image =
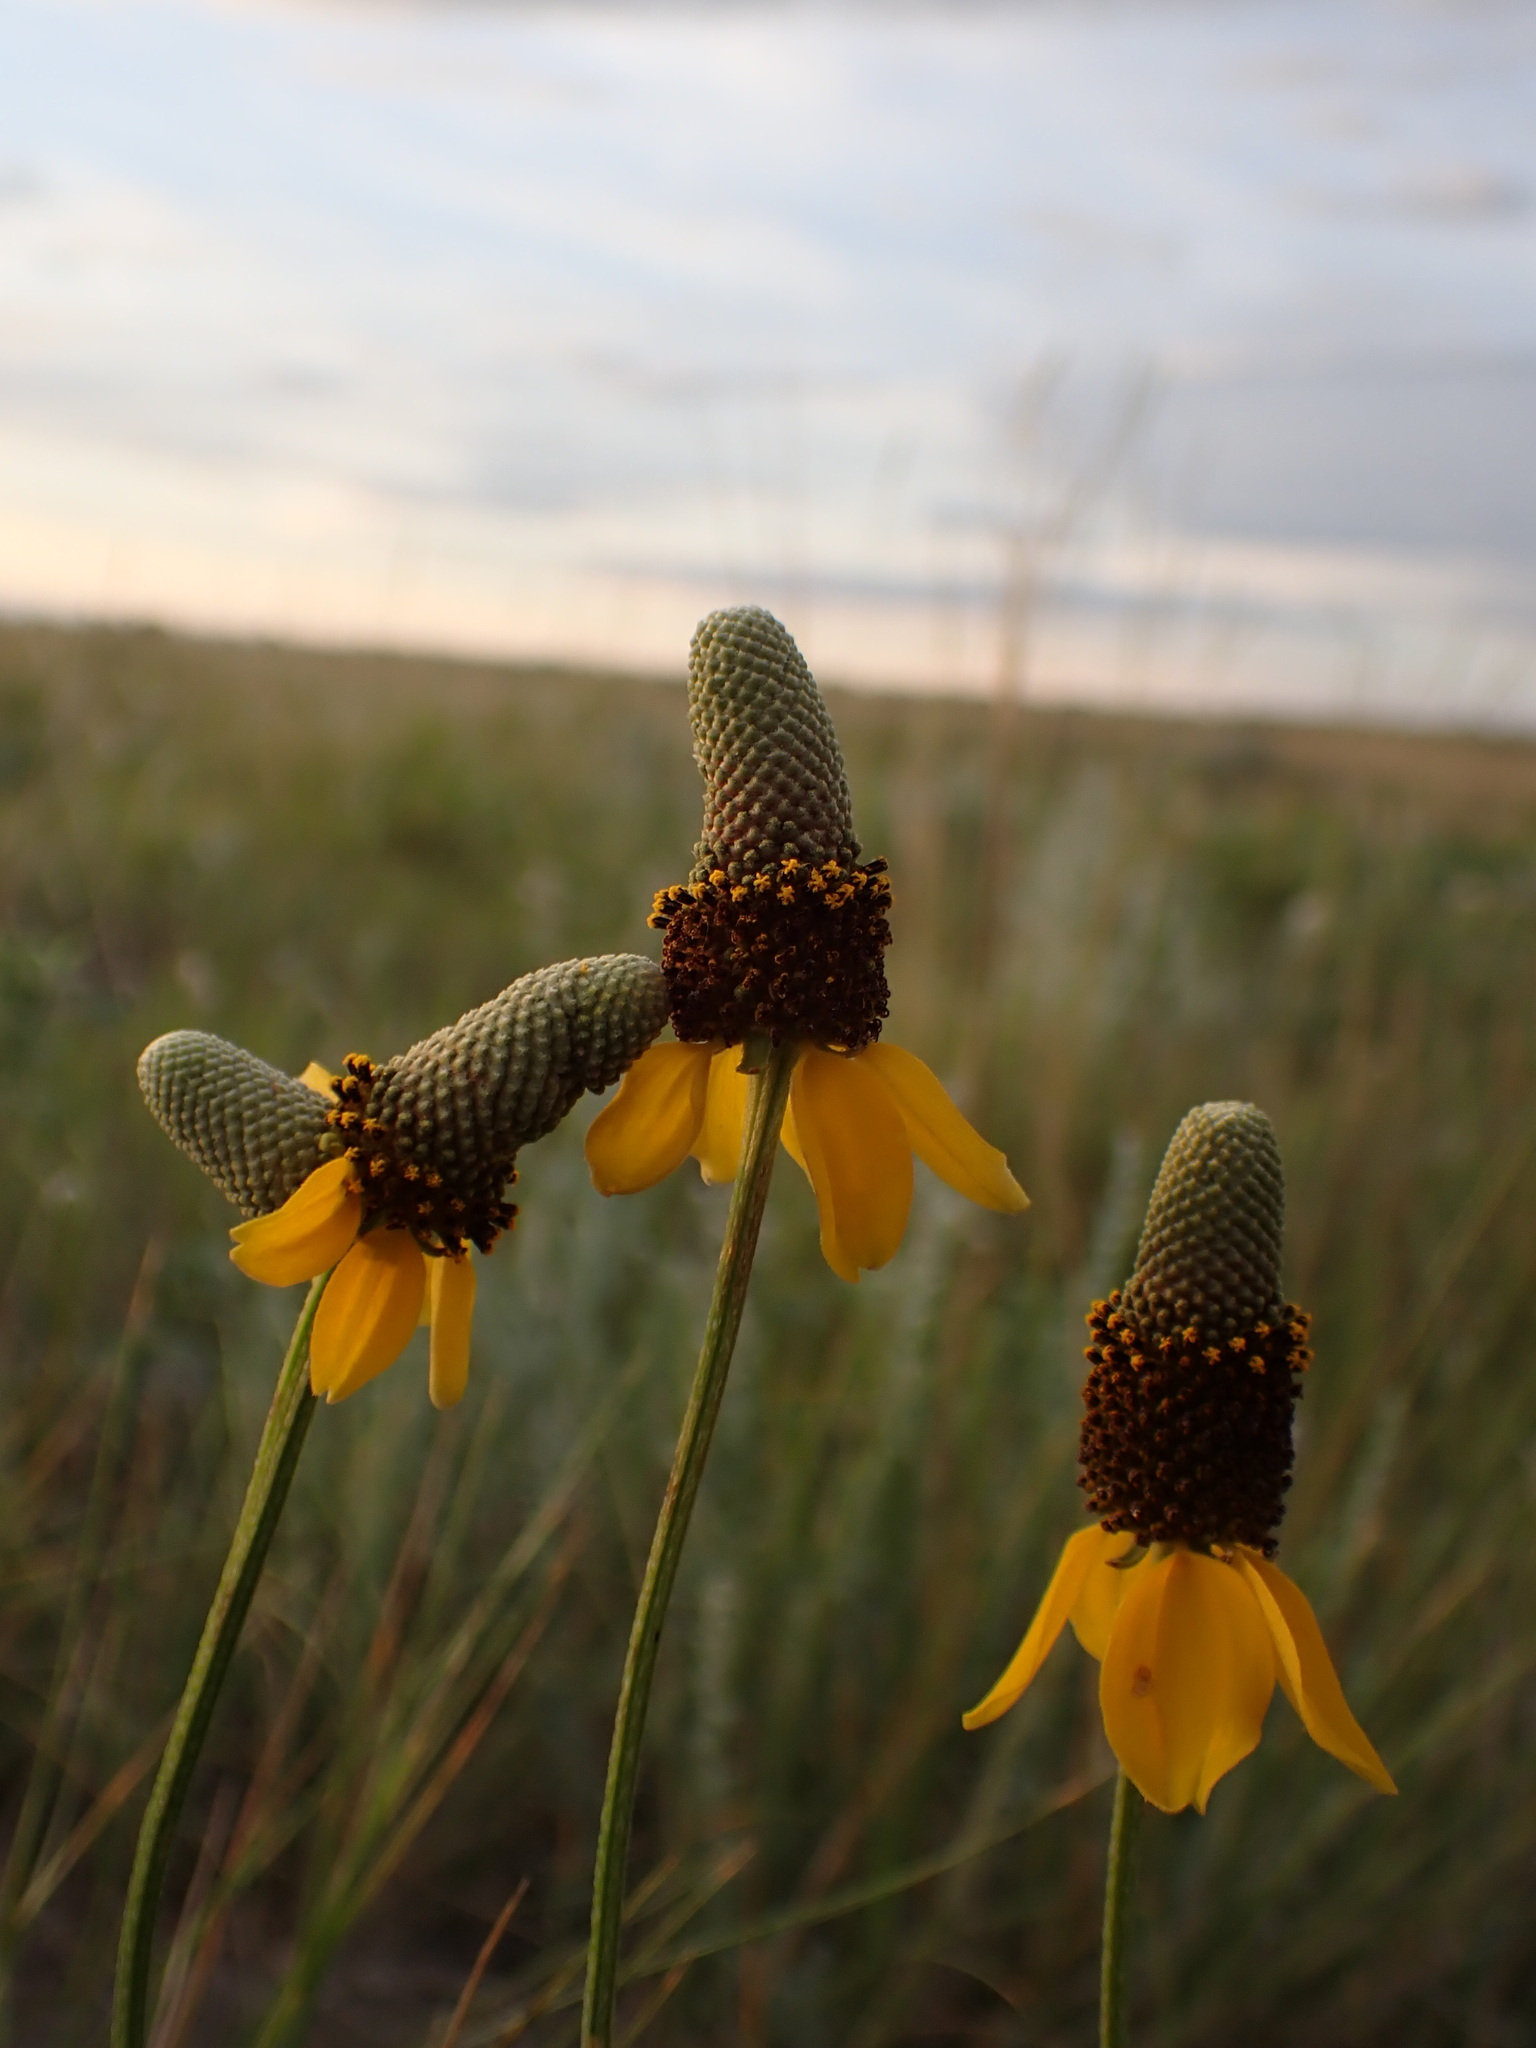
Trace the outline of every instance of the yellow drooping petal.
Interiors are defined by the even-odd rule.
[[[1266,1623],[1243,1576],[1230,1563],[1197,1555],[1192,1556],[1212,1609],[1211,1622],[1220,1627],[1225,1653],[1213,1674],[1214,1708],[1194,1803],[1203,1814],[1211,1791],[1222,1777],[1257,1747],[1276,1680],[1276,1659]]]
[[[1275,1679],[1275,1658],[1264,1621],[1242,1575],[1231,1564],[1179,1547],[1134,1569],[1110,1633],[1100,1674],[1100,1703],[1107,1737],[1122,1767],[1146,1799],[1168,1813],[1192,1804],[1202,1811],[1216,1781],[1257,1746]]]
[[[428,1261],[427,1296],[430,1316],[429,1391],[432,1404],[441,1409],[456,1405],[464,1394],[467,1382],[476,1282],[475,1269],[467,1253],[457,1258],[434,1258]]]
[[[333,1091],[333,1083],[337,1077],[318,1062],[311,1060],[298,1078],[303,1084],[322,1096],[331,1096]]]
[[[795,1121],[793,1093],[786,1105],[781,1130],[781,1142],[793,1161],[809,1179],[810,1173]]]
[[[310,1173],[293,1195],[276,1211],[232,1228],[232,1261],[249,1277],[269,1285],[286,1286],[313,1278],[336,1264],[354,1242],[363,1217],[363,1202],[355,1183],[355,1168],[347,1157],[330,1160]]]
[[[934,1173],[973,1202],[1006,1213],[1018,1213],[1029,1206],[1029,1199],[1011,1173],[1004,1154],[986,1142],[959,1111],[936,1076],[924,1062],[900,1046],[882,1040],[869,1045],[854,1057],[881,1080],[900,1114],[913,1150]]]
[[[1135,1536],[1128,1530],[1104,1536],[1104,1547],[1085,1577],[1068,1616],[1080,1644],[1096,1661],[1102,1661],[1112,1626],[1135,1566],[1123,1567],[1118,1562],[1135,1546]]]
[[[999,1718],[1015,1704],[1039,1672],[1081,1596],[1088,1578],[1107,1558],[1122,1549],[1126,1540],[1095,1525],[1075,1533],[1065,1544],[1048,1587],[1024,1637],[1005,1671],[982,1701],[962,1717],[962,1726],[971,1731]]]
[[[1310,1603],[1295,1582],[1256,1552],[1245,1548],[1237,1552],[1237,1564],[1250,1585],[1272,1639],[1282,1687],[1314,1742],[1384,1794],[1396,1794],[1396,1785],[1349,1708]]]
[[[711,1185],[733,1182],[739,1169],[750,1077],[739,1071],[743,1048],[739,1045],[715,1054],[710,1060],[704,1114],[693,1156],[698,1160],[704,1182]]]
[[[347,1398],[395,1361],[415,1330],[426,1283],[425,1258],[408,1231],[384,1228],[359,1239],[338,1265],[321,1299],[311,1334],[310,1369],[312,1390],[332,1403]]]
[[[904,1233],[912,1196],[912,1155],[902,1122],[889,1095],[873,1074],[853,1059],[807,1046],[796,1067],[791,1088],[797,1134],[819,1207],[823,1255],[842,1278],[857,1280],[859,1268],[876,1269],[893,1257]]]
[[[711,1060],[708,1046],[667,1043],[652,1046],[628,1068],[616,1097],[596,1117],[588,1130],[585,1152],[593,1183],[603,1195],[636,1193],[655,1184],[681,1164],[695,1146],[703,1122]]]
[[[1178,1553],[1150,1558],[1132,1572],[1101,1661],[1100,1700],[1106,1735],[1119,1763],[1144,1796],[1162,1805],[1168,1769],[1161,1698],[1154,1690],[1161,1620],[1170,1573]]]
[[[821,1210],[821,1246],[826,1262],[841,1279],[856,1283],[859,1277],[859,1266],[848,1255],[836,1236],[836,1217]],[[781,1144],[810,1182],[812,1177],[796,1125],[792,1092],[786,1104],[781,1129]]]

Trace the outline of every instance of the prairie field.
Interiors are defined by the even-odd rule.
[[[1068,1640],[1015,1713],[975,1736],[958,1723],[1009,1655],[1080,1508],[1074,1482],[1084,1309],[1126,1274],[1161,1147],[1194,1102],[1249,1097],[1274,1118],[1288,1166],[1288,1292],[1314,1312],[1315,1344],[1281,1560],[1312,1596],[1355,1707],[1401,1786],[1384,1801],[1311,1746],[1278,1695],[1261,1749],[1218,1787],[1207,1816],[1149,1817],[1135,1956],[1138,2039],[1149,2048],[1503,2048],[1536,2030],[1536,1300],[1536,747],[1521,741],[1143,720],[832,691],[865,849],[889,857],[896,895],[889,1035],[930,1060],[1035,1198],[1024,1218],[985,1215],[923,1175],[901,1255],[855,1289],[823,1266],[809,1189],[781,1159],[736,1365],[661,1658],[632,1868],[625,2040],[669,2048],[1073,2048],[1092,2039],[1108,1782],[1091,1662]],[[118,1917],[139,1812],[221,1562],[298,1295],[253,1287],[226,1259],[231,1210],[153,1125],[133,1079],[141,1046],[177,1025],[219,1032],[287,1068],[395,1051],[546,960],[652,947],[651,891],[686,874],[700,805],[679,683],[10,624],[0,630],[0,1597],[0,1973],[15,2048],[102,2042]],[[640,1197],[601,1201],[581,1161],[590,1101],[520,1161],[518,1228],[483,1268],[470,1395],[447,1416],[429,1408],[421,1346],[354,1399],[320,1412],[193,1791],[168,1891],[157,2048],[434,2048],[493,1921],[527,1881],[457,2042],[571,2048],[608,1729],[634,1596],[709,1295],[726,1198],[687,1169]]]

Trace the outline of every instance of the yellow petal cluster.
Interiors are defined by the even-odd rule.
[[[987,1696],[963,1718],[967,1729],[981,1728],[1010,1709],[1031,1683],[1069,1620],[1083,1647],[1100,1662],[1100,1706],[1107,1738],[1123,1770],[1149,1802],[1170,1813],[1191,1805],[1203,1813],[1213,1785],[1256,1747],[1277,1680],[1314,1742],[1384,1794],[1397,1788],[1345,1700],[1315,1616],[1303,1593],[1284,1572],[1246,1546],[1211,1555],[1180,1544],[1156,1545],[1136,1562],[1126,1562],[1134,1540],[1093,1526],[1069,1538],[1032,1623],[1009,1666]]]
[[[269,1285],[287,1286],[333,1271],[314,1320],[310,1344],[311,1389],[333,1403],[348,1397],[396,1361],[426,1309],[430,1328],[430,1396],[437,1407],[451,1406],[463,1396],[467,1376],[476,1277],[468,1257],[427,1259],[408,1231],[381,1228],[359,1236],[365,1208],[351,1161],[343,1156],[315,1169],[281,1208],[232,1229],[232,1260],[247,1276]]]
[[[914,1155],[960,1193],[987,1208],[1013,1214],[1029,1206],[1002,1153],[987,1143],[962,1116],[930,1069],[911,1053],[881,1040],[850,1056],[806,1044],[796,1062],[782,1136],[784,1146],[811,1181],[818,1207],[823,1255],[834,1271],[849,1282],[889,1261],[902,1241],[912,1201]],[[739,1169],[749,1079],[740,1070],[742,1048],[669,1043],[652,1046],[630,1067],[617,1094],[590,1126],[585,1152],[595,1186],[605,1195],[636,1193],[661,1180],[692,1155],[707,1183],[729,1182]]]

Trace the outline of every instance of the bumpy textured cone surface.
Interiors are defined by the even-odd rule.
[[[584,1092],[610,1086],[655,1038],[668,1016],[665,987],[659,967],[641,955],[613,955],[559,963],[526,975],[490,1000],[378,1068],[368,1109],[393,1135],[397,1155],[430,1164],[448,1176],[472,1176],[508,1168],[518,1148],[550,1133]]]
[[[249,1218],[277,1209],[323,1159],[342,1149],[327,1129],[328,1099],[242,1048],[207,1033],[180,1029],[158,1038],[141,1054],[136,1072],[145,1101],[166,1133]]]
[[[859,857],[842,754],[821,693],[792,636],[772,614],[756,606],[712,612],[696,628],[690,652],[689,701],[695,756],[706,784],[703,830],[695,854],[694,880],[723,869],[732,881],[790,857],[814,865],[833,860],[850,869]]]
[[[381,1066],[355,1057],[335,1099],[324,1097],[240,1048],[204,1033],[176,1032],[154,1042],[139,1059],[139,1082],[150,1108],[170,1136],[248,1216],[268,1213],[286,1200],[321,1160],[345,1149],[359,1155],[368,1206],[440,1243],[451,1240],[456,1227],[479,1243],[477,1219],[497,1219],[518,1148],[551,1132],[584,1091],[609,1087],[654,1039],[668,1015],[665,985],[656,963],[635,954],[563,962],[526,975],[488,1002]]]
[[[1228,1337],[1262,1319],[1277,1320],[1283,1307],[1279,1281],[1284,1217],[1283,1166],[1271,1120],[1252,1103],[1228,1101],[1204,1104],[1185,1115],[1168,1146],[1149,1204],[1132,1277],[1124,1290],[1126,1302],[1143,1324],[1164,1332],[1193,1322],[1211,1335]]]

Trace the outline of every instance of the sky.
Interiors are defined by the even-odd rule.
[[[1523,0],[1023,0],[994,5],[628,4],[382,6],[363,0],[0,0],[0,606],[154,620],[200,628],[678,670],[694,620],[717,603],[771,604],[828,679],[1170,708],[1536,727],[1536,10]]]

